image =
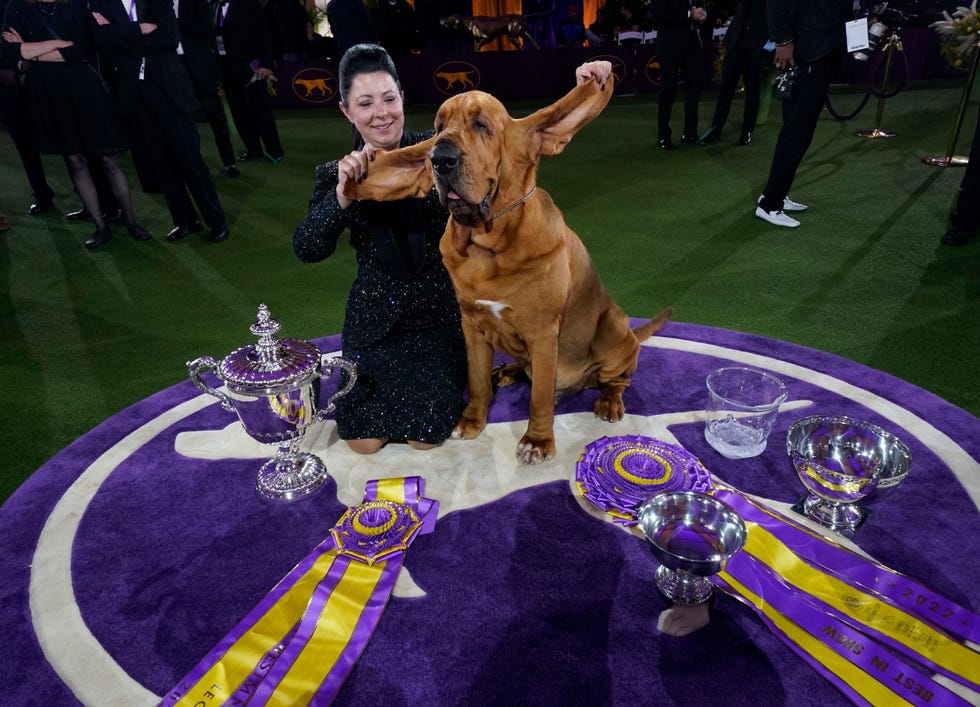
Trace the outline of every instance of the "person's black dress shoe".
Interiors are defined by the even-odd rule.
[[[37,200],[30,205],[28,210],[30,215],[36,216],[52,209],[54,205],[52,200],[45,201]]]
[[[264,158],[264,153],[260,152],[251,152],[247,151],[238,156],[238,160],[243,162],[253,160]]]
[[[954,225],[950,227],[948,231],[942,237],[941,242],[943,245],[958,246],[965,245],[970,239],[973,234],[970,230],[961,226]]]
[[[225,241],[230,236],[229,230],[226,224],[221,224],[221,225],[213,227],[210,232],[209,241],[215,243]]]
[[[720,130],[714,127],[712,127],[696,140],[696,144],[703,145],[711,144],[717,142],[720,138]]]
[[[241,175],[241,171],[234,165],[226,165],[223,169],[227,176],[233,178],[237,178]]]
[[[88,249],[97,249],[103,245],[111,239],[111,233],[108,227],[106,226],[101,229],[97,229],[84,243],[84,246]]]
[[[738,141],[738,145],[749,145],[752,141],[752,135],[751,131],[749,131],[741,134],[741,135]]]
[[[90,219],[90,214],[86,207],[82,206],[81,208],[75,211],[67,213],[64,218],[69,221],[81,221]]]
[[[167,241],[174,242],[182,240],[192,234],[201,230],[202,226],[199,221],[195,220],[191,224],[175,226],[165,237]]]
[[[658,142],[659,148],[663,150],[675,150],[676,148],[675,146],[669,138],[661,138]]]
[[[697,138],[693,136],[683,135],[680,140],[683,144],[690,145],[695,145],[697,142]]]
[[[127,231],[134,240],[139,241],[143,241],[152,239],[152,235],[142,226],[137,223],[127,225]]]
[[[267,154],[268,159],[277,164],[281,162],[284,157],[284,153],[278,153],[277,155]]]

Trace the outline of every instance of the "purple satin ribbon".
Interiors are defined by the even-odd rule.
[[[980,616],[968,609],[952,602],[907,576],[860,556],[845,548],[817,536],[811,531],[783,516],[762,508],[741,494],[720,487],[713,495],[731,506],[743,518],[767,529],[801,558],[829,572],[839,579],[878,597],[920,619],[943,629],[946,633],[980,644]]]
[[[772,573],[770,569],[747,553],[739,552],[730,559],[725,571],[749,590],[811,637],[829,648],[856,667],[869,678],[876,681],[900,698],[920,707],[966,707],[969,702],[935,680],[916,665],[895,654],[869,636],[829,614],[802,590],[788,585]],[[822,675],[856,703],[862,705],[872,705],[856,688],[826,666],[789,636],[734,587],[716,575],[714,584],[755,609],[771,630]]]
[[[246,679],[232,691],[225,705],[265,705],[307,644],[312,636],[323,608],[351,562],[361,561],[356,556],[338,555],[315,589],[301,617],[282,639],[266,653]],[[404,549],[388,555],[375,588],[358,618],[349,640],[310,700],[311,705],[326,705],[333,701],[373,633],[386,606],[404,560]],[[324,553],[336,549],[334,535],[330,534],[255,606],[159,703],[160,707],[171,707],[208,672],[249,629],[276,604]],[[439,502],[424,497],[424,478],[408,477],[403,480],[405,505],[413,506],[422,524],[407,538],[407,543],[419,534],[429,533],[434,529]],[[365,493],[364,502],[379,500],[379,485],[377,481],[369,481]]]

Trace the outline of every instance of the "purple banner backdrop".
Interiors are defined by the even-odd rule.
[[[232,415],[186,380],[108,419],[43,465],[0,509],[0,624],[3,628],[4,705],[152,705],[319,543],[346,508],[360,501],[367,479],[419,474],[442,507],[434,532],[416,540],[377,630],[338,696],[337,704],[613,704],[838,705],[848,700],[785,645],[746,607],[719,593],[712,602],[710,626],[683,638],[661,635],[655,625],[666,604],[654,587],[656,563],[644,542],[601,517],[574,490],[575,460],[589,442],[604,435],[642,434],[682,445],[720,479],[783,510],[803,493],[785,452],[785,431],[799,416],[834,412],[866,419],[893,431],[911,447],[911,477],[878,506],[854,539],[863,552],[975,612],[980,606],[980,564],[973,560],[980,531],[980,420],[940,398],[886,374],[818,351],[741,333],[673,322],[644,346],[633,385],[624,396],[629,415],[615,426],[597,421],[591,413],[595,390],[562,400],[557,410],[558,457],[538,467],[520,467],[513,454],[526,421],[529,389],[521,384],[501,389],[493,402],[488,429],[475,441],[451,441],[428,453],[393,444],[370,458],[352,454],[338,438],[332,419],[312,428],[304,443],[325,460],[332,477],[317,494],[294,503],[265,502],[253,488],[259,465],[272,452],[247,439]],[[754,459],[729,461],[715,453],[703,439],[704,378],[711,369],[733,361],[768,369],[785,380],[789,393],[766,452]],[[326,353],[339,350],[339,336],[317,341]],[[175,381],[183,377],[182,362],[174,362]]]
[[[653,92],[659,89],[660,76],[655,44],[636,44],[498,52],[469,52],[453,54],[425,52],[400,59],[397,66],[409,104],[439,104],[448,97],[467,90],[476,89],[488,92],[503,100],[528,99],[555,99],[574,86],[574,68],[585,61],[603,59],[611,61],[616,79],[616,95]],[[283,108],[315,108],[336,105],[338,101],[337,64],[332,59],[314,62],[282,62],[276,70],[279,79],[277,104]],[[904,30],[902,37],[903,50],[895,60],[889,88],[902,79],[916,80],[963,75],[954,71],[940,55],[937,35],[932,29],[915,27]],[[847,83],[864,84],[871,64],[848,59],[841,78]],[[712,47],[705,57],[706,64],[714,63],[716,52]]]

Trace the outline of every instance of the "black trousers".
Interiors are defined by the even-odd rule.
[[[658,139],[671,139],[670,119],[678,87],[679,75],[683,70],[685,82],[683,137],[698,138],[698,116],[699,100],[704,81],[704,59],[701,47],[694,45],[681,55],[671,55],[660,57],[661,71],[661,83],[658,100]]]
[[[980,231],[980,114],[978,119],[969,156],[969,163],[966,167],[961,183],[954,210],[951,215],[951,224],[975,232]]]
[[[55,193],[48,184],[33,130],[27,98],[21,86],[15,83],[11,85],[0,85],[0,117],[17,150],[35,200],[40,203],[51,202]]]
[[[188,225],[196,219],[195,204],[205,222],[212,228],[225,224],[225,216],[209,171],[200,152],[200,135],[191,116],[181,111],[164,91],[151,82],[140,82],[140,103],[139,124],[170,213],[176,226]]]
[[[716,128],[719,134],[728,119],[732,102],[740,77],[743,79],[745,90],[741,131],[743,135],[754,130],[760,108],[761,78],[763,65],[769,53],[764,50],[762,46],[750,46],[746,41],[741,41],[734,47],[726,51],[721,71],[721,77],[718,89],[715,110],[709,127]]]
[[[783,123],[778,136],[768,178],[760,205],[765,211],[777,211],[783,209],[783,201],[790,191],[798,169],[813,139],[817,123],[826,100],[831,78],[843,57],[843,46],[841,49],[813,62],[807,62],[796,59],[800,74],[792,100],[782,102]]]
[[[264,151],[274,157],[281,156],[284,151],[279,137],[272,105],[265,81],[259,81],[249,84],[244,72],[238,71],[227,57],[218,57],[222,70],[222,85],[236,129],[249,154],[258,156]],[[246,73],[250,78],[252,72]]]
[[[218,81],[203,81],[195,78],[194,72],[188,67],[188,73],[192,80],[194,91],[201,105],[210,126],[223,165],[228,166],[236,164],[237,159],[231,140],[228,122],[219,93]],[[183,59],[184,63],[189,64],[186,54]]]

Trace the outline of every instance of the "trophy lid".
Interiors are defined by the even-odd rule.
[[[259,337],[259,342],[236,349],[222,361],[216,371],[228,386],[240,393],[259,395],[275,394],[301,386],[317,375],[321,354],[317,347],[308,341],[290,338],[280,339],[275,336],[281,326],[277,320],[271,318],[268,308],[265,304],[259,304],[257,321],[250,326],[250,331]]]

